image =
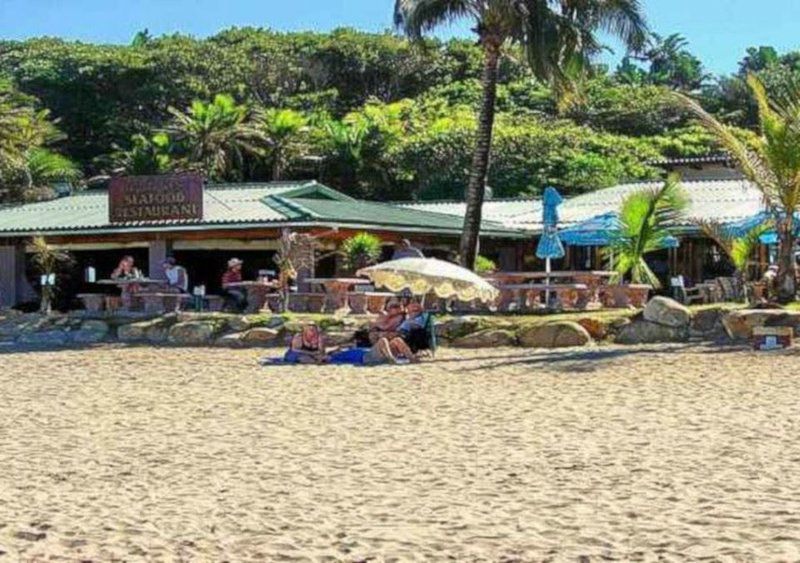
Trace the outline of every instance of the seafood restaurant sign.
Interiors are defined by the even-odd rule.
[[[203,177],[192,174],[180,175],[142,176],[117,177],[111,180],[109,187],[109,218],[111,223],[136,222],[150,222],[184,220],[203,220]]]

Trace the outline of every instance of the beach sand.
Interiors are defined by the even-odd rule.
[[[260,351],[102,347],[84,350],[0,354],[0,552],[0,560],[333,561],[533,561],[668,560],[774,561],[800,559],[800,350],[758,354],[747,350],[676,345],[633,348],[602,347],[588,352],[549,352],[512,350],[444,351],[436,363],[380,368],[256,366]]]

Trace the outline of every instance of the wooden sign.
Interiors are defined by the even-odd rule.
[[[755,327],[753,330],[753,345],[756,350],[774,350],[790,348],[793,343],[793,327],[786,327],[777,326],[773,327]]]
[[[203,220],[203,177],[195,174],[182,174],[180,175],[140,176],[117,177],[112,179],[109,186],[109,219],[111,223],[148,222],[191,220]]]

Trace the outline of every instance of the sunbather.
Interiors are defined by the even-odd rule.
[[[397,336],[397,331],[405,318],[402,306],[399,302],[393,302],[388,305],[383,313],[366,328],[356,331],[355,336],[356,347],[370,347],[377,343],[381,338],[386,338],[390,339]]]
[[[405,319],[399,326],[397,330],[398,335],[390,339],[390,350],[395,357],[405,358],[412,362],[417,361],[419,352],[430,348],[430,335],[428,329],[429,317],[420,303],[411,301],[408,305]]]
[[[318,326],[314,324],[306,324],[302,329],[300,333],[295,335],[291,341],[290,348],[286,353],[283,360],[289,363],[312,364],[318,364],[327,363],[329,357],[326,352],[324,337],[321,332]]]

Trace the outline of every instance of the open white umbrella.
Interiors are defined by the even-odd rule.
[[[432,293],[443,299],[455,298],[466,302],[476,300],[486,303],[492,303],[499,294],[498,290],[480,276],[458,265],[432,258],[404,258],[382,263],[359,270],[358,275],[367,277],[377,286],[386,288],[393,292],[409,291],[415,295],[425,295]]]

